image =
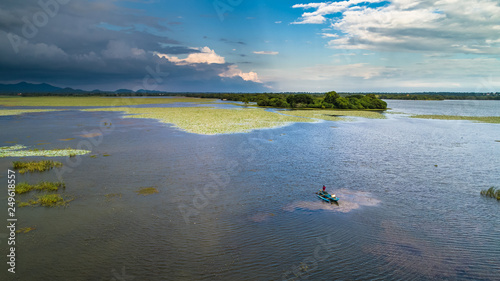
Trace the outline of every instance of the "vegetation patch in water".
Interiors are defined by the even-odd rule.
[[[113,193],[109,194],[107,194],[105,195],[106,201],[109,201],[107,202],[111,201],[116,198],[121,198],[122,196],[122,194],[120,193]]]
[[[124,107],[120,108],[86,109],[83,111],[122,111],[126,113],[128,118],[150,118],[159,120],[161,122],[174,124],[177,127],[188,132],[209,135],[248,132],[255,129],[272,128],[283,126],[295,122],[314,122],[314,120],[292,116],[287,116],[273,112],[266,111],[260,108],[255,108],[249,109],[245,108],[239,109],[221,109],[206,107],[189,107],[167,108],[129,108]]]
[[[58,97],[49,96],[45,97],[4,97],[0,98],[0,105],[9,106],[30,106],[43,107],[48,106],[52,107],[65,106],[69,107],[80,106],[125,106],[132,105],[155,104],[167,104],[180,102],[205,103],[212,103],[216,99],[206,99],[182,97],[176,98],[131,98],[123,97],[125,98],[93,97]],[[32,111],[35,112],[44,111],[36,108],[37,111]],[[56,111],[54,110],[44,110],[47,111]],[[11,114],[2,114],[5,115],[13,115]],[[27,112],[24,109],[22,111]]]
[[[16,233],[27,233],[31,231],[37,229],[34,227],[24,227],[22,228],[21,228],[17,230],[16,229]]]
[[[500,123],[500,116],[487,116],[483,117],[473,116],[463,116],[443,115],[414,115],[409,117],[413,118],[428,119],[449,120],[466,120],[478,122],[489,123]]]
[[[48,182],[42,181],[37,184],[33,185],[23,182],[18,183],[15,188],[15,193],[20,194],[26,193],[32,190],[41,191],[58,191],[60,187],[61,188],[65,188],[65,184],[62,182]]]
[[[74,199],[67,199],[63,198],[60,194],[44,194],[36,197],[36,200],[32,199],[31,199],[27,202],[21,202],[19,203],[19,207],[32,206],[37,206],[35,205],[48,207],[63,206],[67,206],[69,202],[73,200]]]
[[[486,190],[483,190],[479,193],[482,195],[487,197],[496,198],[498,200],[500,200],[500,189],[497,190],[495,187],[490,187],[490,188]]]
[[[345,117],[358,117],[374,119],[385,119],[386,117],[379,111],[371,111],[363,110],[365,111],[351,110],[293,110],[289,111],[282,111],[282,113],[289,115],[320,119],[330,121],[348,121],[353,120]]]
[[[57,111],[61,111],[62,110],[54,109],[0,109],[0,116],[19,115],[26,113],[45,112]]]
[[[60,162],[49,160],[44,160],[42,161],[32,161],[28,162],[16,161],[13,162],[13,168],[20,171],[18,173],[23,174],[27,172],[40,172],[47,171],[55,167],[61,167],[64,165]]]
[[[139,190],[135,192],[139,194],[140,195],[149,195],[157,193],[159,193],[159,191],[154,187],[144,187]]]
[[[60,149],[52,149],[48,150],[42,149],[27,149],[27,147],[22,145],[16,145],[12,146],[8,146],[0,147],[0,158],[5,157],[22,157],[39,156],[52,157],[69,156],[84,155],[89,153],[92,151],[84,150],[79,150],[70,148]]]

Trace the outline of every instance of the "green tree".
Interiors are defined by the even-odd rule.
[[[326,103],[333,104],[335,104],[335,100],[340,97],[340,95],[334,91],[331,91],[326,93],[323,101]]]

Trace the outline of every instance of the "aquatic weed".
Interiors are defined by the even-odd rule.
[[[154,187],[144,187],[139,190],[135,192],[140,195],[149,195],[157,193],[159,193],[158,189],[157,189]]]
[[[27,172],[42,172],[47,171],[55,167],[61,167],[64,165],[60,162],[49,160],[44,160],[42,161],[32,161],[28,162],[16,161],[13,162],[13,167],[15,170],[19,170],[19,174],[23,174]]]

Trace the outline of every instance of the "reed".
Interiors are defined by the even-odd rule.
[[[64,165],[60,162],[49,160],[44,160],[42,161],[32,161],[28,162],[16,161],[13,162],[13,168],[20,171],[18,173],[23,174],[29,172],[42,172],[47,171],[55,167],[61,167]]]

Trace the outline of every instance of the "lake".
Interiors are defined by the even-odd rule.
[[[387,119],[357,119],[351,122],[296,123],[282,128],[258,130],[248,133],[207,136],[188,133],[150,119],[126,119],[116,112],[83,112],[75,110],[0,117],[1,143],[14,142],[32,147],[55,148],[75,147],[86,140],[95,157],[52,158],[65,163],[66,170],[20,175],[18,180],[33,182],[62,178],[67,185],[63,193],[74,198],[67,208],[17,207],[18,227],[36,227],[33,231],[16,235],[16,275],[6,272],[7,230],[0,231],[3,269],[0,280],[365,280],[497,280],[500,275],[500,202],[480,196],[479,191],[493,186],[500,188],[500,131],[500,125],[465,121],[411,119],[406,114],[440,114],[478,116],[500,116],[500,101],[388,101]],[[324,185],[341,199],[338,206],[319,201],[315,194]],[[7,169],[16,158],[0,158],[1,180],[7,182]],[[144,187],[156,187],[160,193],[143,196],[135,192]],[[3,219],[7,220],[7,194],[0,196],[4,206]],[[89,132],[103,132],[102,136],[90,138],[81,137]],[[17,195],[16,200],[28,200],[30,195]]]

